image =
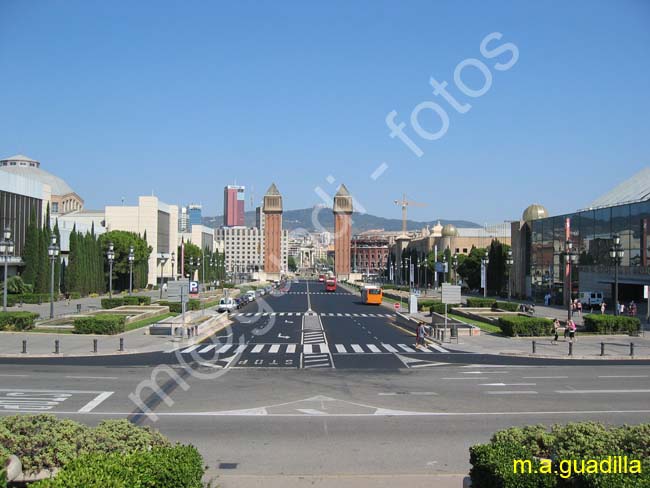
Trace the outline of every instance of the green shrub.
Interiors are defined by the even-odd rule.
[[[39,316],[37,313],[22,311],[16,312],[0,312],[0,330],[14,330],[19,331],[32,329],[36,320]]]
[[[80,292],[70,292],[69,294],[69,298],[72,299],[79,299],[82,297]]]
[[[110,309],[119,307],[124,305],[124,299],[122,298],[104,298],[102,299],[101,300],[101,307],[104,309]]]
[[[445,312],[445,304],[441,302],[434,302],[430,307],[429,311],[433,313],[444,314]],[[448,304],[447,307],[447,312],[451,312],[453,308],[461,307],[460,306],[460,304]]]
[[[18,294],[31,293],[33,289],[32,285],[25,283],[20,276],[12,276],[7,278],[7,290],[8,294]],[[4,284],[0,285],[0,289],[4,289]]]
[[[542,318],[519,316],[515,316],[511,317],[499,317],[499,325],[501,328],[504,335],[512,337],[515,336],[542,336],[549,335],[552,330],[552,322],[550,319]]]
[[[81,455],[92,453],[124,453],[138,450],[142,451],[157,447],[170,446],[169,441],[160,434],[148,428],[136,427],[124,420],[103,421],[94,429],[71,420],[61,419],[49,414],[25,415],[4,417],[0,418],[0,444],[5,450],[5,454],[12,453],[19,457],[25,472],[36,472],[42,469],[60,468]],[[0,458],[4,453],[0,447]]]
[[[177,313],[181,313],[182,311],[181,302],[159,301],[158,300],[157,304],[163,306],[169,306],[170,312]],[[201,309],[201,304],[200,300],[196,299],[190,299],[186,306],[186,311],[195,311]]]
[[[125,323],[126,317],[121,315],[110,315],[98,315],[87,317],[81,317],[74,320],[74,333],[81,334],[92,334],[113,335],[125,332]]]
[[[427,310],[428,310],[434,305],[435,301],[431,299],[426,299],[428,300],[419,300],[418,303],[418,310],[422,311]]]
[[[123,296],[125,297],[109,298],[105,298],[101,300],[101,305],[103,309],[110,309],[126,305],[130,306],[149,305],[151,304],[151,297],[147,296]]]
[[[491,437],[491,442],[496,443],[514,443],[522,446],[531,451],[534,456],[547,458],[551,456],[551,446],[554,439],[554,435],[548,432],[548,428],[543,425],[531,425],[533,426],[514,427],[503,430],[496,433]]]
[[[494,299],[489,298],[469,297],[467,299],[467,306],[471,308],[492,308],[495,303],[496,303]]]
[[[0,448],[0,488],[7,488],[6,467],[7,463],[8,459],[7,460],[7,455],[3,454]]]
[[[520,306],[520,304],[519,303],[511,302],[497,301],[496,303],[495,301],[493,308],[499,309],[505,311],[515,312],[519,310]]]
[[[601,334],[621,333],[634,334],[638,333],[640,329],[640,322],[639,318],[635,317],[595,314],[589,314],[584,316],[584,322],[586,330],[590,332],[595,332]]]
[[[90,454],[75,460],[62,469],[54,478],[42,481],[33,485],[37,488],[69,488],[73,487],[100,488],[201,488],[204,469],[202,457],[193,446],[176,445],[171,447],[158,447],[148,451],[137,451],[126,455],[120,454]]]
[[[14,296],[17,297],[18,301],[27,304],[39,304],[46,303],[50,301],[50,293],[27,293]],[[59,299],[55,293],[54,300]]]
[[[472,466],[469,473],[472,481],[472,485],[481,488],[551,488],[557,486],[553,475],[538,473],[540,464],[539,460],[534,459],[532,452],[525,447],[515,442],[499,442],[470,447],[470,462]],[[532,465],[532,473],[514,473],[514,459],[530,460]]]

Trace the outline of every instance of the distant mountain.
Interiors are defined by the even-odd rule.
[[[331,208],[317,207],[311,208],[283,211],[283,227],[289,230],[302,228],[312,231],[319,225],[330,231],[334,229],[334,218]],[[402,219],[390,219],[368,214],[353,214],[353,234],[374,229],[382,229],[386,231],[399,231],[402,227]],[[449,223],[459,227],[472,228],[481,227],[477,223],[461,220],[453,220],[439,219],[442,226]],[[223,216],[210,217],[206,216],[202,219],[205,226],[217,228],[223,224]],[[408,220],[407,225],[408,230],[418,230],[427,225],[433,226],[439,221],[437,220],[427,222]],[[255,211],[247,211],[245,215],[245,225],[250,227],[255,226]]]

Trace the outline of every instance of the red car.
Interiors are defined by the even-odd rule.
[[[319,277],[319,282],[324,282],[325,280],[325,275],[323,274],[322,273]]]
[[[336,291],[336,280],[334,279],[327,279],[325,283],[325,291],[330,292],[332,292]]]

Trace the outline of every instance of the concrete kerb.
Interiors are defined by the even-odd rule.
[[[645,361],[650,360],[650,355],[637,355],[633,356],[627,355],[607,356],[593,355],[589,356],[581,355],[550,355],[514,352],[500,352],[492,355],[495,355],[513,357],[535,358],[542,359],[551,359],[574,360],[606,361],[617,360],[636,361],[634,360]]]

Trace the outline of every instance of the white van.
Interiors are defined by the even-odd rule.
[[[579,299],[583,305],[592,306],[600,306],[603,301],[603,296],[602,292],[596,291],[586,291],[579,294]]]
[[[222,298],[219,303],[218,308],[218,312],[229,312],[229,313],[237,309],[237,304],[233,298]]]

